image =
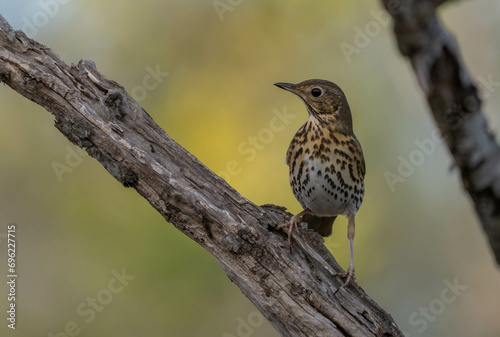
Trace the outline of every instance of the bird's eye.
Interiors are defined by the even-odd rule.
[[[311,92],[311,93],[314,97],[318,97],[322,94],[322,90],[319,88],[313,88]]]

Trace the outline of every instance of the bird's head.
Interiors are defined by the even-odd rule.
[[[352,134],[352,119],[350,109],[346,98],[343,92],[338,85],[329,81],[316,79],[312,79],[301,82],[297,84],[287,83],[275,83],[276,86],[293,93],[300,97],[304,102],[310,115],[319,120],[328,123],[334,123],[335,128],[342,133]]]

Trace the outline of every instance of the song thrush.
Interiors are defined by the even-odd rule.
[[[292,217],[288,223],[279,226],[278,229],[288,227],[288,240],[290,245],[293,231],[299,233],[297,225],[302,221],[306,222],[309,227],[323,236],[329,236],[332,232],[333,223],[337,216],[344,215],[348,218],[348,229],[347,233],[350,243],[351,262],[347,272],[338,276],[347,277],[343,287],[347,286],[351,280],[359,287],[354,274],[353,255],[353,242],[355,231],[355,216],[363,200],[364,188],[365,163],[361,147],[353,132],[351,112],[346,98],[340,87],[329,81],[314,79],[295,84],[285,83],[275,83],[276,86],[293,93],[301,98],[305,104],[309,115],[307,122],[298,130],[291,142],[286,155],[286,162],[289,167],[289,179],[294,194],[304,210]]]

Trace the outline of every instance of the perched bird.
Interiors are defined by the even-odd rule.
[[[305,104],[309,115],[307,122],[297,131],[291,142],[286,155],[286,163],[289,167],[289,179],[294,194],[304,210],[293,216],[288,223],[278,226],[277,229],[288,227],[288,240],[290,245],[293,231],[299,233],[297,225],[302,221],[306,222],[310,228],[325,237],[331,235],[333,223],[337,216],[344,215],[348,218],[348,229],[347,234],[350,241],[351,262],[347,272],[338,276],[347,277],[343,287],[347,286],[351,280],[359,287],[354,274],[353,255],[353,242],[355,231],[355,216],[363,201],[364,189],[365,162],[360,144],[354,134],[353,129],[351,112],[346,98],[340,87],[333,83],[325,80],[312,79],[297,84],[285,83],[275,83],[275,85],[300,97]]]

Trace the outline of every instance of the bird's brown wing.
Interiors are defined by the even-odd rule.
[[[303,146],[302,146],[305,142],[307,138],[306,133],[306,127],[312,123],[308,122],[301,126],[292,139],[292,140],[287,151],[285,162],[290,168],[292,165],[292,161],[301,163],[303,156]],[[301,158],[297,157],[301,156]]]
[[[364,179],[365,174],[366,170],[365,162],[362,149],[360,144],[357,138],[354,135],[355,142],[357,146],[360,156],[358,156],[359,160],[357,163],[359,169],[358,174],[361,178],[362,179]]]
[[[318,217],[310,213],[303,215],[302,220],[308,224],[308,228],[312,229],[319,234],[324,237],[330,236],[332,234],[332,230],[333,224],[336,218],[337,217]]]

